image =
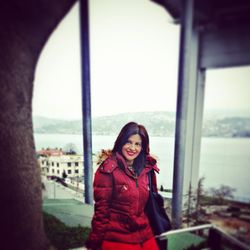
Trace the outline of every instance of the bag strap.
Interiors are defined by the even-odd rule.
[[[148,172],[149,183],[149,187],[151,192],[156,192],[157,194],[157,186],[153,184],[153,178],[156,178],[154,170],[152,170]]]
[[[150,192],[153,192],[152,181],[152,173],[153,169],[152,171],[148,172],[149,186]]]

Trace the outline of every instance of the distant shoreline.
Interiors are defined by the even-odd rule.
[[[110,136],[118,134],[121,127],[126,123],[130,121],[135,121],[144,125],[147,129],[150,135],[150,136],[163,137],[161,136],[174,137],[175,133],[175,114],[170,112],[162,112],[144,112],[120,114],[112,116],[94,117],[92,119],[92,133],[96,136],[98,135],[103,136],[108,135]],[[223,115],[219,116],[216,114],[205,118],[203,122],[202,137],[237,138],[250,138],[250,117],[227,116]],[[60,120],[41,117],[33,117],[33,127],[34,133],[45,134],[82,134],[82,120]]]
[[[54,134],[71,135],[83,135],[82,133],[70,132],[72,133],[64,132],[66,133],[60,132],[40,132],[34,131],[33,134],[39,134],[43,135],[44,134],[48,134],[52,135]],[[230,138],[241,139],[239,138],[245,139],[249,138],[250,140],[250,135],[246,136],[221,136],[217,135],[219,136],[202,136],[202,138],[224,138],[222,139]],[[150,135],[154,137],[160,137],[173,138],[176,136],[172,135]],[[116,136],[116,134],[100,134],[92,133],[92,136]]]

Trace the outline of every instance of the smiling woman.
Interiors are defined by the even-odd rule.
[[[133,122],[128,122],[121,130],[115,142],[114,147],[110,153],[104,158],[96,172],[94,183],[95,213],[92,220],[92,230],[87,241],[86,246],[90,249],[101,249],[106,250],[119,249],[134,250],[132,249],[151,250],[159,250],[155,240],[154,235],[147,216],[144,211],[149,197],[149,185],[148,174],[151,170],[153,174],[153,186],[156,191],[156,180],[155,171],[159,172],[156,165],[156,161],[149,153],[149,139],[147,131],[144,126]]]

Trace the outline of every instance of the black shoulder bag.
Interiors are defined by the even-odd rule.
[[[159,235],[164,232],[171,230],[172,228],[170,220],[164,208],[164,201],[162,196],[153,189],[152,182],[152,178],[153,170],[148,173],[150,191],[149,192],[149,196],[146,207],[145,206],[145,211],[148,217],[150,224],[151,227],[154,233],[154,235]],[[160,250],[166,250],[167,248],[167,240],[162,240],[156,239],[158,245]]]

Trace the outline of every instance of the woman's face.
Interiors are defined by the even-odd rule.
[[[132,164],[134,160],[140,153],[142,149],[142,143],[141,136],[137,134],[130,136],[125,144],[123,145],[122,150],[122,154],[125,158],[128,163]]]

